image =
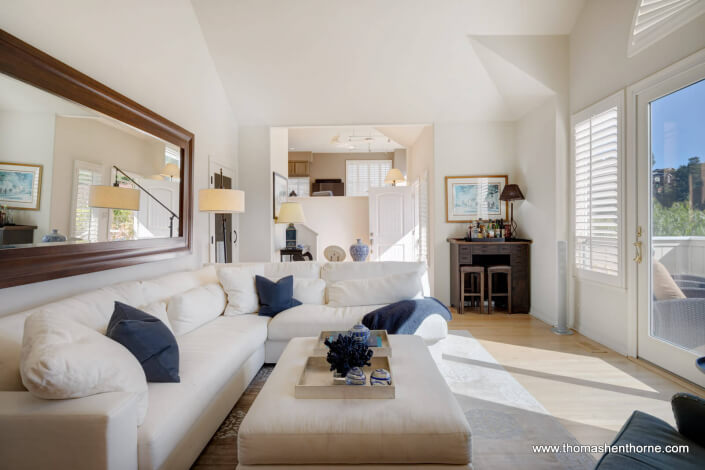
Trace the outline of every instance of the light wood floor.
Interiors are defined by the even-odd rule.
[[[552,333],[549,325],[528,315],[519,314],[511,315],[495,312],[491,315],[467,312],[462,316],[453,311],[453,319],[449,324],[450,330],[468,330],[494,357],[508,371],[554,416],[583,444],[609,443],[632,412],[636,409],[652,414],[674,424],[669,400],[674,393],[685,391],[705,397],[705,390],[683,381],[642,361],[620,355],[581,335],[561,336]]]

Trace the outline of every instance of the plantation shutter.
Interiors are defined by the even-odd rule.
[[[76,160],[74,164],[73,198],[70,237],[77,238],[86,241],[94,242],[98,241],[98,237],[99,219],[95,209],[92,209],[89,205],[89,193],[91,185],[100,185],[102,182],[102,166]]]
[[[419,241],[420,245],[419,254],[419,261],[429,262],[428,256],[429,252],[429,196],[429,190],[428,173],[426,172],[421,179],[419,194],[419,226],[420,234]]]
[[[701,0],[640,0],[634,17],[628,50],[628,56],[630,57],[653,44],[705,12],[705,2]]]
[[[386,186],[384,180],[387,174],[392,167],[392,160],[346,160],[346,196],[367,196],[369,188],[380,187]]]
[[[168,146],[165,146],[165,164],[173,163],[180,167],[181,156],[180,153],[180,149]]]
[[[592,115],[574,125],[575,171],[575,262],[578,269],[600,273],[615,277],[620,275],[620,194],[619,165],[620,161],[619,110],[616,105],[606,110]]]

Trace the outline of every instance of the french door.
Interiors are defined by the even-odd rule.
[[[639,263],[637,269],[637,356],[705,387],[705,374],[698,369],[695,362],[698,357],[705,356],[705,63],[702,62],[635,91],[636,167],[637,216],[636,221],[635,261]]]

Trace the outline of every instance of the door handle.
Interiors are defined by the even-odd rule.
[[[638,264],[641,264],[643,259],[642,254],[642,243],[641,239],[642,233],[642,227],[638,225],[637,229],[636,238],[637,240],[632,244],[635,248],[635,256],[632,260]]]

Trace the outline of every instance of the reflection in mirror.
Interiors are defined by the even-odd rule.
[[[97,112],[4,75],[0,74],[0,249],[67,243],[83,243],[173,237],[179,236],[182,153],[179,147]]]

